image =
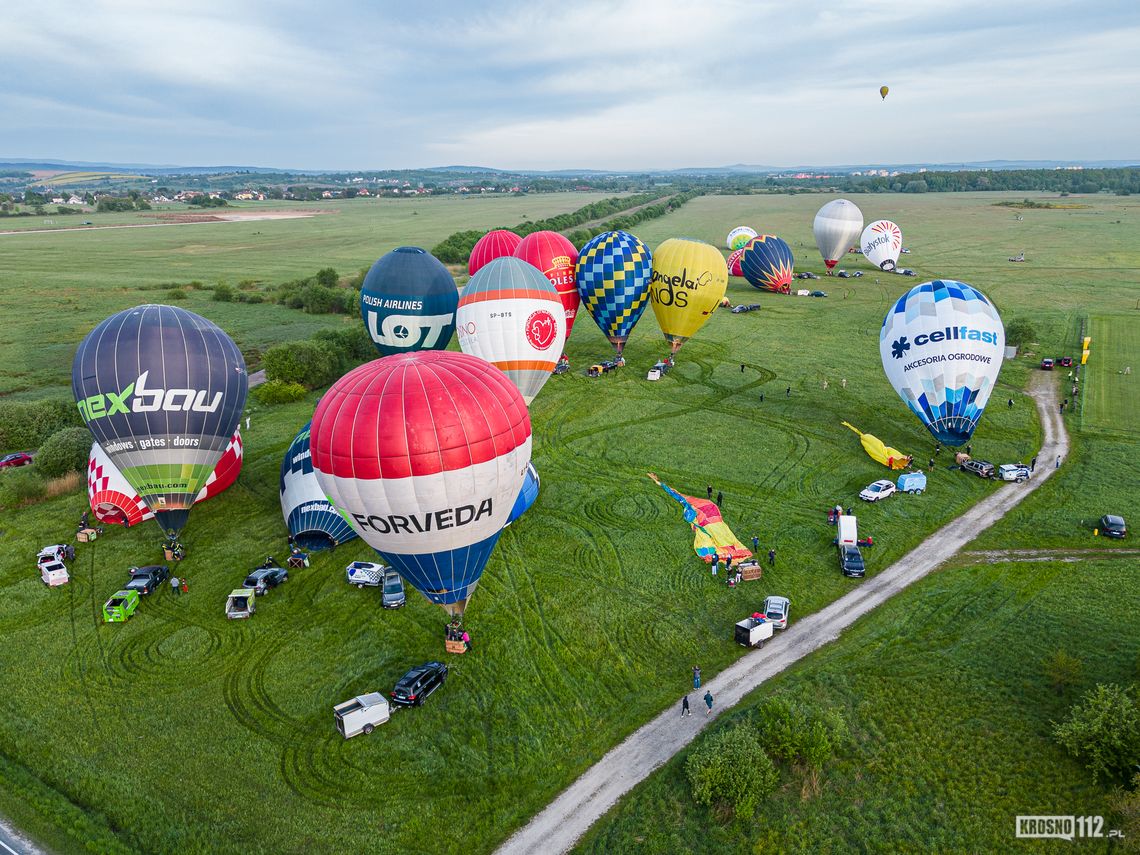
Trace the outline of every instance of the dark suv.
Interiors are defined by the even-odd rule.
[[[411,669],[398,681],[390,696],[394,703],[409,706],[419,706],[423,704],[425,698],[437,689],[447,677],[448,669],[444,663],[437,661],[432,661],[425,664]]]
[[[993,464],[987,461],[979,460],[968,460],[960,465],[961,471],[970,472],[984,478],[993,478],[995,473],[995,468]]]
[[[845,544],[838,547],[840,567],[844,576],[856,578],[861,578],[865,576],[865,565],[860,549],[855,545]]]
[[[1102,534],[1106,536],[1117,538],[1124,538],[1126,535],[1126,525],[1124,520],[1121,516],[1115,515],[1103,515],[1099,522],[1099,527]]]
[[[130,567],[130,578],[123,590],[132,590],[141,595],[148,595],[157,589],[159,585],[167,579],[169,574],[167,566],[163,565],[150,565],[142,567]]]
[[[256,569],[248,575],[243,583],[243,587],[254,589],[256,595],[263,595],[270,589],[284,583],[288,580],[288,572],[283,568],[275,567],[263,567]]]

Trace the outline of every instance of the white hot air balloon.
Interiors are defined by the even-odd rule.
[[[856,242],[863,229],[863,219],[861,211],[855,204],[845,199],[838,199],[824,205],[817,213],[814,220],[813,229],[817,245],[829,272]]]
[[[866,259],[880,269],[889,272],[895,270],[902,246],[901,230],[895,223],[888,220],[877,220],[865,228],[860,239],[861,250]]]
[[[518,258],[504,256],[494,259],[479,269],[463,289],[456,318],[460,346],[463,352],[482,358],[502,370],[517,386],[528,406],[553,372],[562,353],[566,337],[566,317],[562,301],[557,291],[544,274],[532,265]]]
[[[730,251],[741,249],[749,243],[753,238],[758,236],[757,231],[747,226],[737,226],[728,233],[726,240],[726,245]]]

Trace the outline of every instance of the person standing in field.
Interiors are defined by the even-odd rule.
[[[701,671],[700,666],[694,665],[692,670],[693,674],[693,686],[695,690],[700,688],[701,682]]]
[[[720,491],[717,492],[716,505],[720,508],[723,500],[723,493]]]
[[[753,551],[754,553],[758,552],[759,546],[758,535],[753,535],[752,539]]]
[[[770,567],[774,567],[776,556],[776,551],[774,547],[771,547],[768,553],[768,562]]]
[[[180,595],[180,582],[179,578],[175,576],[171,576],[169,583],[171,587],[172,591],[174,595]]]

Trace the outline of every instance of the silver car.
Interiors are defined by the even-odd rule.
[[[402,580],[398,573],[390,569],[384,573],[382,592],[382,607],[387,608],[398,608],[406,605],[406,597]]]
[[[790,599],[780,596],[770,596],[765,599],[763,610],[765,619],[773,624],[774,628],[782,630],[787,628],[790,611]]]

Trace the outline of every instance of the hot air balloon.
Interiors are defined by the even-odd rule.
[[[886,97],[889,92],[889,87],[884,85],[880,87],[879,91],[881,96],[881,99],[885,100]]]
[[[154,514],[135,490],[126,480],[98,443],[93,443],[89,454],[88,477],[88,494],[91,511],[100,523],[130,526],[154,518]],[[225,451],[194,500],[197,504],[222,492],[234,483],[241,471],[243,452],[240,430],[235,432]]]
[[[557,291],[565,310],[565,340],[569,339],[580,302],[575,273],[577,251],[571,242],[555,231],[538,231],[524,237],[514,252],[514,256],[532,265],[544,274]]]
[[[577,285],[582,302],[620,357],[629,335],[648,305],[652,258],[648,247],[638,238],[624,231],[611,231],[596,236],[584,246],[578,258],[576,271]]]
[[[536,501],[540,487],[540,478],[532,462],[527,464],[523,485],[509,515],[506,526],[509,526],[526,512]]]
[[[656,317],[666,340],[670,342],[673,355],[704,324],[719,305],[726,292],[728,279],[726,261],[718,249],[704,242],[686,238],[672,238],[663,242],[654,253],[650,289],[650,297]]]
[[[230,337],[212,322],[186,310],[164,305],[144,305],[118,312],[97,325],[79,345],[72,366],[72,387],[81,415],[100,446],[153,513],[168,537],[176,537],[185,526],[192,504],[226,450],[236,430],[247,396],[247,374],[243,356]]]
[[[902,240],[901,231],[895,223],[887,220],[877,220],[864,229],[860,239],[861,248],[864,256],[868,261],[886,272],[894,271],[902,248]]]
[[[1005,330],[997,310],[982,293],[966,283],[950,280],[937,280],[917,285],[901,297],[887,314],[880,333],[880,352],[885,374],[903,400],[940,443],[959,447],[970,439],[993,389],[1004,356]]]
[[[816,214],[813,227],[816,242],[829,272],[857,241],[863,228],[863,220],[861,212],[855,204],[843,198],[825,204]]]
[[[361,289],[361,316],[376,349],[383,355],[427,349],[443,350],[447,348],[455,328],[455,317],[458,295],[454,280],[441,262],[423,249],[407,246],[394,249],[375,262],[365,277]]]
[[[785,241],[774,235],[763,235],[752,240],[744,249],[740,262],[741,273],[754,288],[778,293],[788,293],[793,276],[794,258],[789,246]]]
[[[743,276],[741,265],[741,258],[744,252],[744,248],[732,251],[728,257],[727,262],[728,271],[731,276]]]
[[[476,242],[469,255],[468,272],[471,277],[488,262],[499,257],[512,255],[522,239],[519,235],[511,231],[502,229],[497,229],[488,232]]]
[[[322,490],[349,520],[354,530],[422,594],[455,616],[462,613],[475,588],[522,487],[531,453],[531,427],[526,405],[514,384],[496,367],[476,357],[451,351],[424,351],[382,358],[358,367],[337,381],[318,403],[311,427],[312,463]]]
[[[563,304],[553,286],[536,268],[517,258],[501,257],[486,264],[465,286],[457,313],[460,347],[464,352],[481,358],[497,366],[513,381],[529,405],[554,370],[565,343],[565,326]]]
[[[747,243],[758,235],[755,230],[747,226],[738,226],[729,231],[726,241],[728,249],[734,251],[743,248]]]
[[[357,536],[347,519],[333,506],[323,491],[314,472],[310,449],[310,436],[311,422],[300,430],[286,450],[280,469],[279,494],[282,511],[289,533],[296,545],[306,550],[315,551],[334,547]]]

